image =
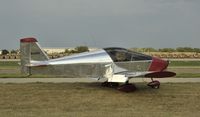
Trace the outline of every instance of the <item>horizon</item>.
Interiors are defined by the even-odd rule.
[[[182,47],[168,48],[160,48],[146,47],[132,47],[128,48],[124,48],[127,49],[149,49],[150,48],[154,49],[158,51],[160,49],[172,49],[176,50],[178,48],[187,48],[196,49],[200,49],[200,47],[198,48],[193,47],[195,48],[192,47]],[[96,47],[92,47],[85,45],[80,45],[72,47],[44,47],[40,45],[42,49],[64,49],[75,48],[81,46],[88,46],[86,47],[90,48],[103,49],[101,48]],[[0,51],[3,50],[8,50],[9,51],[16,50],[20,50],[20,48],[15,48],[7,49],[5,48],[1,49],[0,47]],[[111,47],[103,47],[106,48],[113,48]],[[119,48],[121,48],[120,46]]]

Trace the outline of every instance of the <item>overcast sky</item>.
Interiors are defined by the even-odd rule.
[[[175,48],[181,46],[200,47],[200,0],[0,0],[0,49],[5,49],[3,48],[12,49],[19,48],[19,39],[26,37],[33,37],[37,38],[42,47],[72,47],[80,45],[85,45],[93,47],[109,47],[113,46],[129,48],[132,47],[154,47],[156,48],[171,47]]]

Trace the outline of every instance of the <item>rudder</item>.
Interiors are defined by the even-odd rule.
[[[26,74],[31,72],[30,71],[30,70],[28,66],[29,65],[31,60],[40,61],[45,61],[49,59],[46,53],[43,51],[38,43],[38,42],[35,38],[29,37],[31,38],[26,38],[20,39],[20,45],[21,61],[21,69],[22,73]]]

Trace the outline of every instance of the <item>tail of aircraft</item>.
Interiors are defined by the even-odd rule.
[[[22,73],[26,74],[31,72],[30,71],[30,70],[28,66],[29,66],[31,60],[40,61],[44,61],[49,59],[46,53],[43,51],[38,43],[38,41],[34,38],[22,38],[24,39],[20,39],[20,45],[21,61],[21,67],[22,67],[21,69]]]

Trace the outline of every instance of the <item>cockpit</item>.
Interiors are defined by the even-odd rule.
[[[118,62],[133,61],[141,61],[148,60],[152,60],[152,57],[148,55],[146,55],[136,52],[132,51],[122,48],[104,48],[104,49],[110,56],[114,62]]]

